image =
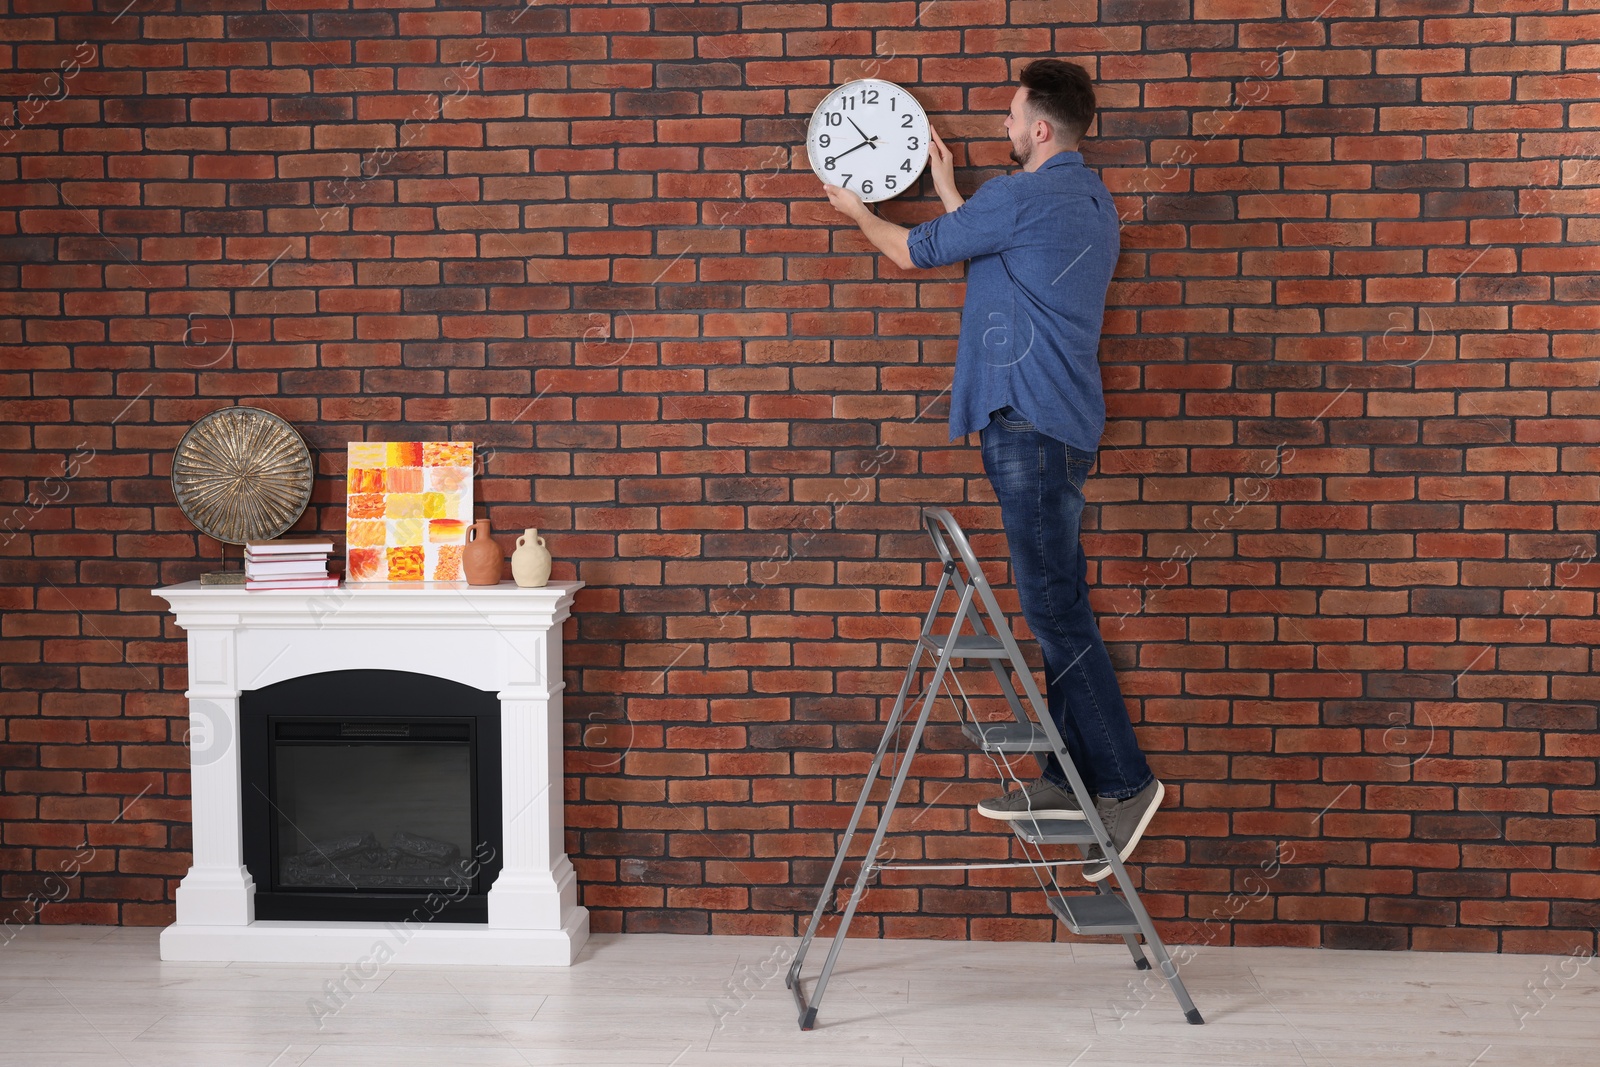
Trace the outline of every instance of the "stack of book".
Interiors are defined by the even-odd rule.
[[[309,539],[250,540],[245,547],[245,586],[247,590],[296,589],[328,588],[337,586],[339,579],[330,573],[329,562],[334,546],[331,540]]]

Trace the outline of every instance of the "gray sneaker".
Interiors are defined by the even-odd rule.
[[[1096,808],[1110,838],[1118,851],[1119,859],[1125,860],[1131,855],[1158,809],[1164,796],[1164,786],[1156,779],[1132,797],[1121,800],[1097,798]],[[1111,874],[1111,868],[1099,845],[1089,845],[1085,852],[1086,863],[1081,868],[1086,881],[1097,882]]]
[[[988,818],[1004,821],[1037,820],[1081,820],[1085,818],[1082,808],[1070,789],[1057,786],[1043,778],[1030,785],[1011,791],[1002,796],[981,801],[977,806],[978,812]]]

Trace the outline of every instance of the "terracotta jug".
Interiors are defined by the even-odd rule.
[[[518,586],[526,588],[542,587],[547,584],[552,566],[551,556],[536,528],[529,528],[517,539],[511,562],[513,578]]]
[[[463,568],[468,584],[477,586],[496,585],[500,583],[504,554],[492,537],[489,520],[481,519],[473,522],[467,533],[467,543],[463,552]]]

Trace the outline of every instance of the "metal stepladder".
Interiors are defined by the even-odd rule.
[[[942,564],[942,573],[894,705],[819,900],[785,979],[797,1002],[801,1031],[813,1030],[821,1002],[863,892],[875,871],[896,868],[939,869],[1078,866],[1086,862],[1093,846],[1098,845],[1112,873],[1089,894],[1046,893],[1049,908],[1074,934],[1122,936],[1139,970],[1151,968],[1137,938],[1142,935],[1189,1024],[1203,1022],[1107,834],[1091,796],[1072,760],[962,529],[944,508],[924,508],[921,516]],[[988,754],[1055,753],[1085,816],[1083,820],[1021,820],[1009,823],[1027,853],[1043,845],[1076,844],[1084,851],[1084,860],[993,864],[884,864],[877,862],[884,837],[945,677],[955,678],[952,660],[982,660],[990,667],[1016,721],[980,722],[972,715],[963,716],[963,734]],[[827,957],[808,999],[800,974],[805,957],[831,901],[839,875],[890,747],[908,716],[912,680],[922,668],[924,656],[932,658],[933,677],[920,699],[921,706]],[[939,615],[947,590],[959,597],[953,615]],[[1024,705],[1010,677],[1014,674],[1028,700]],[[1121,894],[1107,883],[1114,878]]]

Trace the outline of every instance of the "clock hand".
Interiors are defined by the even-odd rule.
[[[862,147],[866,147],[873,142],[871,140],[867,140],[842,153],[840,153],[832,157],[836,161],[851,153]]]
[[[855,123],[853,119],[847,116],[847,120],[857,131],[859,135],[863,137],[864,141],[869,142],[873,142],[877,139],[866,134],[859,125]]]

